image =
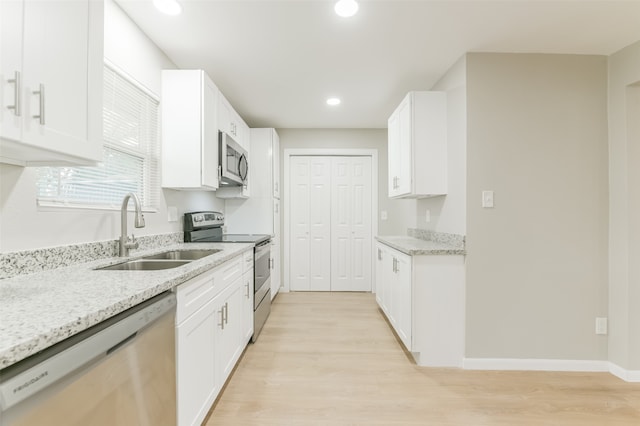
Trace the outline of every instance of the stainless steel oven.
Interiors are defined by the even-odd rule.
[[[271,298],[270,279],[271,264],[270,247],[271,236],[263,234],[223,234],[222,229],[224,222],[224,216],[221,212],[205,211],[199,212],[184,213],[184,242],[211,242],[234,243],[254,243],[254,332],[251,341],[255,343],[270,313]]]
[[[270,285],[270,269],[271,263],[270,248],[271,244],[269,239],[255,246],[254,251],[254,333],[251,342],[255,342],[270,313],[271,298]]]

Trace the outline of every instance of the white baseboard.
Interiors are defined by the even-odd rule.
[[[627,382],[640,382],[640,370],[628,370],[624,369],[616,364],[609,362],[609,372]]]
[[[640,382],[640,370],[626,370],[613,363],[608,361],[588,360],[565,360],[543,359],[509,359],[487,358],[465,358],[463,361],[463,369],[478,370],[544,371],[585,372],[608,372],[625,381],[630,382]]]
[[[540,371],[568,371],[609,372],[609,361],[585,360],[566,360],[544,359],[506,359],[484,358],[465,358],[463,361],[463,368],[474,370],[517,370]]]

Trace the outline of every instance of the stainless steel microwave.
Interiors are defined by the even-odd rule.
[[[219,134],[219,181],[221,187],[228,186],[244,186],[247,184],[248,172],[248,154],[232,136],[225,132],[220,131]]]

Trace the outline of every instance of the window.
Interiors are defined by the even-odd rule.
[[[98,167],[40,167],[37,172],[37,196],[39,205],[90,208],[119,209],[124,195],[129,192],[134,192],[140,199],[141,203],[146,211],[156,210],[159,205],[159,134],[158,127],[159,103],[157,99],[107,63],[104,68],[103,105],[103,161]]]

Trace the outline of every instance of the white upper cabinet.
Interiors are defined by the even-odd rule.
[[[221,92],[218,101],[218,122],[219,130],[230,135],[248,152],[250,147],[249,140],[249,127],[231,105]]]
[[[388,153],[389,165],[388,188],[389,197],[396,198],[420,198],[441,195],[445,195],[447,191],[447,167],[446,92],[409,92],[390,117],[388,123]]]
[[[102,114],[104,7],[103,1],[87,0],[16,1],[0,1],[2,47],[0,69],[2,86],[0,92],[0,161],[23,166],[62,165],[94,165],[102,159]]]
[[[217,110],[219,90],[203,70],[162,70],[162,77],[162,186],[166,188],[216,190],[219,184],[218,175],[218,117]]]

